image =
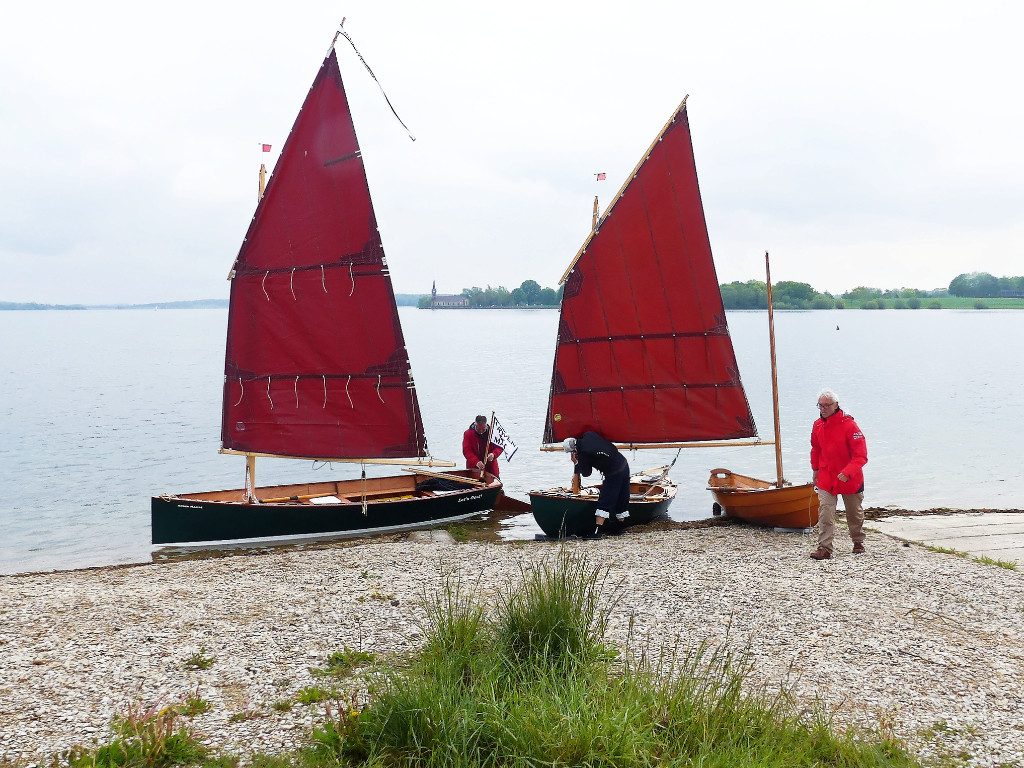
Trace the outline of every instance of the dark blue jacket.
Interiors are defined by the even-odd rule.
[[[584,477],[590,476],[593,469],[597,469],[606,476],[612,474],[623,471],[628,471],[628,464],[625,458],[612,443],[605,439],[595,432],[589,430],[579,437],[576,444],[577,460],[574,471]]]

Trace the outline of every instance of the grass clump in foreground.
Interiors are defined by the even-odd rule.
[[[564,554],[555,562],[524,572],[518,591],[510,589],[498,601],[493,614],[465,593],[461,582],[452,579],[428,606],[429,627],[425,646],[405,669],[379,677],[371,691],[371,703],[360,711],[340,705],[314,733],[315,746],[300,756],[306,766],[364,765],[379,766],[695,766],[912,766],[917,764],[894,739],[881,736],[857,738],[851,733],[834,733],[824,716],[802,717],[784,696],[751,695],[742,690],[746,668],[730,653],[703,648],[681,659],[669,654],[654,661],[625,659],[603,641],[609,603],[600,601],[604,579],[584,561]]]
[[[180,715],[175,706],[162,709],[157,706],[145,707],[139,705],[129,709],[125,715],[116,717],[111,726],[112,738],[107,744],[93,749],[75,747],[66,754],[67,765],[71,768],[161,768],[165,766],[202,764],[207,758],[208,752],[181,722]]]

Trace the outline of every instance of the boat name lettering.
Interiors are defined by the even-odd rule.
[[[482,498],[483,494],[475,494],[477,495],[469,496],[458,499],[458,503],[462,503],[466,501],[474,500],[478,500]]]

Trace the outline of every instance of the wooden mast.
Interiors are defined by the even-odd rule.
[[[765,256],[768,311],[768,319],[770,342],[771,370],[773,403],[773,408],[777,478],[777,487],[782,488],[784,484],[782,461],[779,407],[775,343],[773,319],[772,292],[769,261],[769,254],[766,250]]]
[[[256,485],[256,453],[246,452],[246,464],[245,503],[260,503],[255,493]],[[266,186],[266,168],[264,163],[261,163],[259,171],[258,203],[264,195]]]

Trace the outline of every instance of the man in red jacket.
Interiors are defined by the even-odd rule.
[[[837,394],[825,388],[818,396],[819,417],[812,426],[810,459],[819,502],[818,548],[809,556],[817,561],[832,558],[837,498],[842,495],[854,554],[864,553],[863,511],[864,479],[862,468],[867,461],[867,448],[863,434],[853,418],[840,409]]]
[[[466,460],[468,469],[486,470],[496,477],[500,476],[497,458],[502,452],[502,448],[494,443],[488,442],[489,430],[486,416],[478,415],[472,425],[464,432],[463,443],[463,453]]]

